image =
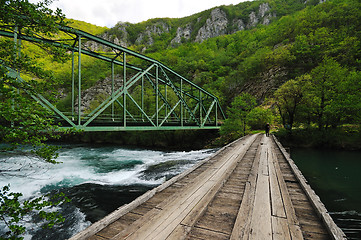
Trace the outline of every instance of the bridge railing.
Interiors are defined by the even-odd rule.
[[[139,129],[143,130],[193,128],[219,128],[219,119],[226,119],[217,97],[193,83],[167,66],[156,60],[123,47],[114,43],[88,33],[68,27],[58,27],[69,37],[57,40],[39,37],[38,38],[0,30],[0,36],[12,37],[16,34],[18,39],[34,42],[44,42],[71,52],[72,58],[72,77],[68,84],[71,84],[71,106],[67,106],[68,111],[61,111],[40,95],[35,96],[38,102],[53,112],[57,116],[56,120],[65,128],[69,127],[89,131],[135,130]],[[86,55],[109,63],[111,71],[111,91],[98,93],[103,97],[102,101],[98,102],[90,108],[85,107],[84,94],[87,90],[83,90],[82,63],[82,55]],[[90,48],[92,42],[102,49],[107,49],[107,51],[101,51]],[[121,77],[115,78],[116,65]],[[75,57],[78,58],[78,66],[75,66]],[[16,75],[15,71],[9,70],[10,74]]]

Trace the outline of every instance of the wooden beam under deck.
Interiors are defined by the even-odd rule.
[[[272,240],[279,239],[346,239],[345,235],[334,223],[321,202],[281,145],[275,138],[266,136],[262,134],[256,134],[239,139],[221,149],[211,157],[200,162],[191,169],[173,178],[156,188],[146,193],[131,203],[123,206],[106,217],[74,236],[70,240],[87,239],[111,240],[124,239],[222,239]]]

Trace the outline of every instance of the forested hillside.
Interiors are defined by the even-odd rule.
[[[359,1],[337,0],[318,4],[282,17],[265,26],[261,24],[250,30],[239,31],[230,35],[225,35],[209,39],[200,44],[196,43],[187,43],[177,48],[153,52],[151,56],[174,67],[176,71],[184,74],[198,84],[203,86],[218,96],[225,107],[233,107],[241,106],[237,97],[245,92],[249,93],[257,99],[259,103],[265,103],[271,106],[283,125],[292,128],[294,124],[306,126],[315,126],[320,129],[339,126],[348,123],[359,123],[361,104],[360,100],[361,78],[361,41],[361,5]],[[242,113],[237,115],[228,110],[229,116],[237,119],[242,118]],[[242,123],[234,123],[233,129],[237,129]]]
[[[357,0],[300,1],[288,0],[261,0],[241,3],[237,5],[216,7],[188,17],[176,19],[152,19],[138,24],[120,23],[110,29],[96,27],[82,22],[74,21],[73,26],[99,36],[147,55],[162,62],[218,97],[229,118],[225,123],[223,133],[228,134],[238,129],[243,129],[242,134],[248,129],[261,128],[265,121],[291,129],[296,126],[313,127],[320,129],[334,128],[347,124],[360,124],[361,56],[361,3]],[[57,79],[60,90],[58,108],[64,108],[69,100],[69,80],[71,76],[69,58],[66,63],[48,64],[44,53],[36,53],[43,65],[48,69],[53,71]],[[82,75],[84,79],[82,89],[86,89],[110,76],[110,67],[105,63],[84,56],[82,64],[85,71]],[[104,51],[96,45],[87,46],[95,51]],[[244,105],[253,107],[246,111]]]

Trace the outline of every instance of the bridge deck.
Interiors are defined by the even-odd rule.
[[[173,178],[162,185],[148,192],[131,203],[120,208],[108,216],[72,238],[72,240],[81,239],[219,239],[345,239],[344,234],[334,223],[321,202],[311,189],[292,161],[279,143],[272,138],[261,135],[253,135],[238,140],[220,150],[212,157],[201,162],[191,169],[180,175]]]

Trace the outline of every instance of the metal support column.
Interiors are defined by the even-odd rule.
[[[75,115],[75,105],[74,107],[75,99],[75,71],[74,67],[75,65],[74,60],[75,62],[74,57],[74,49],[72,52],[72,93],[71,97],[73,98],[71,98],[72,104],[72,121],[74,121]]]
[[[218,114],[217,116],[218,112],[217,114],[218,110],[217,108],[218,106],[218,102],[215,106],[215,125],[218,126]]]
[[[79,34],[78,39],[78,126],[82,125],[81,124],[81,37]]]
[[[200,119],[200,125],[202,122],[202,111],[203,107],[202,98],[202,93],[200,89],[199,94],[199,98],[200,112],[200,117],[199,115]]]
[[[144,111],[145,111],[144,106],[144,76],[142,76],[141,81],[141,107],[143,110]],[[142,113],[142,121],[144,121],[144,113]]]
[[[18,49],[18,40],[17,36],[18,28],[17,25],[14,30],[14,43],[15,53],[14,57],[16,60],[17,56],[17,53],[16,53]],[[12,101],[12,105],[11,107],[13,112],[15,109],[15,101],[13,97]],[[11,127],[14,127],[14,121],[11,121]]]
[[[183,80],[181,77],[180,82],[180,92],[182,100],[184,98],[183,93]],[[180,110],[181,120],[180,118],[181,122],[181,126],[183,127],[183,104],[181,104],[180,106]]]
[[[168,102],[167,93],[167,84],[165,84],[165,101]],[[165,116],[169,115],[168,114],[168,107],[166,107],[165,110]]]
[[[159,104],[158,100],[159,94],[159,84],[158,86],[159,82],[158,81],[159,67],[160,66],[156,65],[156,124],[157,128],[159,125]]]
[[[114,92],[114,62],[112,62],[111,65],[111,82],[112,80],[111,93],[112,95],[113,96]],[[112,103],[111,110],[112,121],[114,121],[114,103]],[[112,98],[113,101],[113,97]]]
[[[125,128],[126,126],[126,108],[127,104],[126,102],[127,92],[126,83],[127,85],[126,74],[126,54],[127,53],[123,52],[123,91],[124,89],[123,98],[123,123]]]

